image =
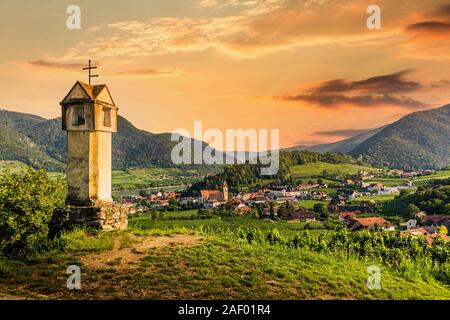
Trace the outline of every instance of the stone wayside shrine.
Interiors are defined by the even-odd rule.
[[[67,206],[66,212],[71,226],[85,226],[105,230],[111,230],[126,229],[128,225],[128,208],[113,202],[111,194],[112,166],[111,154],[112,144],[112,133],[117,132],[117,109],[106,85],[92,85],[77,81],[67,95],[60,103],[62,110],[62,130],[67,131],[67,172],[68,194],[66,202]]]

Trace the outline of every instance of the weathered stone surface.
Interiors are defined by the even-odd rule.
[[[114,204],[109,206],[99,207],[88,206],[84,207],[68,207],[63,214],[67,215],[69,228],[79,226],[84,227],[88,227],[106,231],[111,230],[123,230],[128,228],[128,220],[129,208],[125,206],[117,204]]]
[[[90,206],[101,207],[114,203],[111,194],[111,161],[112,133],[117,132],[117,108],[114,103],[108,89],[105,85],[90,85],[77,81],[61,103],[62,109],[62,129],[67,131],[67,173],[68,189],[67,204],[75,206]]]
[[[56,212],[55,227],[55,233],[59,226],[84,226],[104,230],[120,230],[128,228],[128,220],[129,208],[114,203],[111,194],[111,157],[112,133],[117,132],[117,109],[106,85],[91,85],[77,81],[61,103],[62,110],[62,129],[67,131],[67,171],[68,193],[66,204],[71,206],[61,212]]]

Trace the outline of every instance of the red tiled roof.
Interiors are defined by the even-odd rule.
[[[384,218],[380,217],[372,217],[370,218],[353,218],[352,220],[356,221],[357,222],[361,225],[365,227],[373,226],[374,225],[387,226],[390,224]]]
[[[408,230],[400,231],[400,234],[410,234],[415,235],[420,234],[425,235],[429,233],[425,228],[421,227],[417,228]]]
[[[354,218],[357,216],[356,212],[340,212],[339,215],[339,217],[344,218],[349,218],[347,217]]]
[[[209,200],[224,201],[224,195],[222,191],[216,190],[201,190],[200,192],[203,199]]]
[[[450,215],[428,215],[423,218],[423,223],[431,222],[434,223],[443,223],[450,220]]]

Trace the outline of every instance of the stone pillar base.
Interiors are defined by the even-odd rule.
[[[129,208],[125,206],[117,204],[112,205],[99,207],[95,206],[87,206],[83,207],[79,206],[74,206],[66,208],[63,213],[67,218],[67,223],[70,228],[79,227],[88,227],[106,231],[115,230],[123,230],[128,228],[128,220]]]

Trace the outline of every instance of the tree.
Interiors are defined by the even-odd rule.
[[[450,215],[450,203],[449,203],[445,205],[445,207],[444,211],[446,215]]]
[[[146,190],[143,189],[139,190],[139,195],[143,197],[151,196],[150,195],[150,193]]]
[[[411,218],[415,218],[415,215],[421,211],[419,207],[415,206],[417,205],[410,203],[412,204],[409,204],[407,209],[407,213]]]
[[[325,203],[315,203],[313,207],[313,211],[315,212],[317,216],[325,220],[327,220],[329,216],[329,214],[327,206]]]
[[[288,212],[285,206],[281,206],[278,210],[278,217],[281,219],[287,220],[288,218]]]
[[[445,225],[441,225],[438,230],[438,233],[441,235],[447,235],[448,233],[448,229]]]
[[[61,180],[52,180],[45,171],[35,171],[30,168],[16,174],[12,174],[6,173],[0,180],[0,253],[6,256],[10,256],[19,254],[34,246],[45,242],[49,233],[49,225],[52,220],[56,209],[64,206],[66,195],[66,188],[65,183]]]
[[[172,198],[170,199],[169,200],[169,205],[175,208],[178,207],[179,204],[177,200],[178,199]]]

